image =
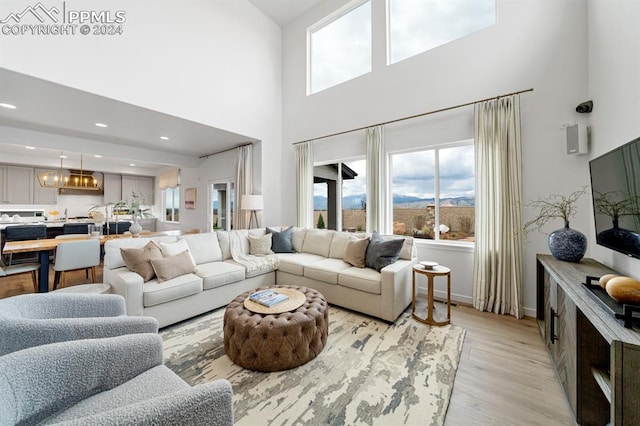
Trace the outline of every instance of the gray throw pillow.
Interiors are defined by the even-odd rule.
[[[374,269],[379,272],[385,267],[397,261],[401,250],[404,243],[404,239],[396,239],[385,241],[376,230],[374,231],[371,237],[366,253],[365,266]]]
[[[267,228],[266,231],[267,234],[272,234],[272,243],[271,250],[275,253],[294,253],[295,251],[293,248],[292,240],[293,230],[293,226],[291,226],[286,229],[280,232]]]

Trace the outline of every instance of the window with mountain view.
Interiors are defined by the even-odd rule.
[[[388,63],[392,64],[463,37],[495,24],[496,20],[496,0],[388,0],[388,7],[389,11],[388,22],[389,27],[388,32]]]
[[[351,232],[366,230],[366,164],[364,159],[360,160],[314,166],[314,224],[316,228],[321,228],[350,231]]]
[[[391,171],[393,202],[393,233],[400,235],[411,235],[417,238],[440,240],[475,241],[475,159],[474,144],[468,144],[401,153],[391,155]]]

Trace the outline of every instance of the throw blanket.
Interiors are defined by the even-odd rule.
[[[247,273],[251,273],[262,270],[270,271],[278,268],[279,262],[278,257],[273,254],[267,255],[255,255],[245,254],[245,250],[243,248],[243,239],[247,240],[246,242],[248,246],[248,236],[242,234],[238,231],[232,231],[229,233],[230,243],[230,250],[233,260],[246,268]]]

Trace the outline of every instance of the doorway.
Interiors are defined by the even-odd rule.
[[[234,191],[234,180],[222,180],[210,182],[210,200],[209,225],[209,229],[213,231],[222,230],[229,231],[233,229]]]

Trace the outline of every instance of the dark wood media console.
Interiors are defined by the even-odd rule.
[[[612,314],[583,283],[587,276],[598,276],[615,272],[592,259],[583,259],[577,264],[557,260],[550,255],[538,254],[537,259],[537,318],[540,330],[576,420],[580,425],[640,425],[640,328],[636,322],[631,328],[625,328],[622,321],[615,318]]]

